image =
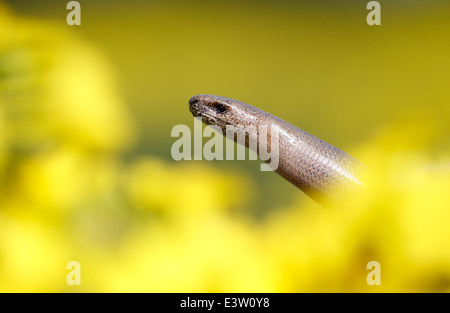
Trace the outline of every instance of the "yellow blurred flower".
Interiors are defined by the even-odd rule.
[[[254,191],[251,182],[244,176],[236,173],[228,174],[218,171],[211,167],[201,166],[194,163],[181,163],[174,165],[155,159],[143,159],[135,162],[129,170],[127,182],[127,188],[131,198],[140,206],[145,209],[156,210],[181,220],[225,210],[234,206],[242,205],[251,200]]]
[[[0,292],[44,292],[60,290],[64,287],[66,271],[60,264],[67,264],[67,252],[70,248],[63,234],[48,225],[35,215],[26,213],[22,213],[20,218],[11,218],[2,214],[0,217],[0,252],[1,256],[0,277]],[[16,206],[16,210],[27,209]]]
[[[445,126],[431,115],[409,118],[383,130],[354,151],[370,168],[365,191],[351,195],[345,203],[336,203],[324,208],[313,202],[300,201],[274,208],[262,218],[255,218],[245,209],[258,197],[268,197],[257,192],[254,182],[241,172],[222,170],[200,162],[169,162],[153,156],[139,157],[123,162],[119,155],[133,140],[133,124],[113,85],[114,75],[99,51],[71,34],[59,24],[18,18],[0,5],[0,291],[31,291],[58,292],[62,291],[243,292],[357,291],[362,292],[395,291],[450,291],[450,194],[450,156],[433,152],[429,145]],[[66,263],[77,260],[81,266],[81,286],[68,286]],[[366,264],[375,260],[381,265],[381,286],[368,286]]]
[[[267,220],[266,231],[270,248],[289,277],[283,291],[404,292],[448,292],[450,288],[450,236],[450,197],[446,191],[450,189],[450,170],[431,170],[434,160],[422,150],[433,132],[433,127],[421,127],[421,138],[416,138],[419,123],[400,124],[385,131],[377,138],[362,148],[361,155],[365,155],[371,170],[367,178],[367,189],[351,197],[344,203],[338,203],[327,209],[311,206],[302,207],[296,206],[276,212]],[[366,283],[367,270],[366,265],[371,261],[379,261],[381,269],[381,286],[371,286]]]
[[[44,145],[72,145],[86,149],[117,149],[129,143],[134,129],[126,111],[116,93],[112,72],[98,51],[75,37],[63,27],[58,24],[48,23],[41,23],[26,19],[21,19],[11,16],[3,8],[0,12],[2,24],[0,35],[0,100],[4,109],[3,113],[7,118],[10,142],[22,149],[33,147],[38,150]]]

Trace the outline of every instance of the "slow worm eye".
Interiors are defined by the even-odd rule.
[[[217,112],[222,113],[226,112],[227,109],[226,106],[225,106],[221,104],[217,103],[216,105],[215,103],[215,108]]]

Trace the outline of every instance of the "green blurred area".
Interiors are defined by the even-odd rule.
[[[113,62],[123,94],[142,128],[138,146],[145,151],[157,151],[166,158],[170,144],[158,131],[169,133],[174,123],[191,123],[187,108],[187,101],[190,96],[199,93],[209,93],[229,96],[249,102],[274,113],[340,146],[346,146],[363,141],[376,129],[412,112],[434,111],[436,115],[448,117],[447,73],[449,68],[448,5],[441,1],[415,2],[392,1],[383,4],[382,27],[369,27],[365,21],[366,15],[365,2],[334,3],[330,2],[262,1],[229,1],[225,3],[210,1],[137,1],[119,2],[90,1],[83,4],[82,27],[67,27],[96,45]],[[15,1],[11,3],[18,13],[55,19],[64,24],[66,12],[64,2],[55,5]]]
[[[66,25],[66,1],[5,1],[10,9],[0,22],[0,174],[1,182],[0,291],[74,291],[61,280],[68,257],[82,262],[85,291],[373,291],[366,284],[364,264],[377,257],[387,270],[386,291],[448,291],[450,278],[448,217],[449,136],[450,4],[443,1],[382,1],[382,26],[366,25],[366,1],[107,1],[81,1],[82,26]],[[200,93],[215,94],[234,98],[261,108],[337,146],[375,168],[374,187],[368,195],[345,206],[324,210],[274,173],[260,172],[258,161],[173,161],[169,152],[175,139],[169,136],[175,124],[194,125],[188,106],[189,97]],[[35,255],[42,274],[26,261]],[[400,273],[403,268],[418,274],[412,278]],[[334,281],[328,276],[338,272]]]
[[[336,3],[332,1],[119,1],[90,1],[82,4],[82,27],[65,27],[96,45],[114,66],[119,90],[133,115],[138,134],[137,143],[128,154],[153,154],[170,160],[170,149],[172,142],[167,136],[175,124],[192,124],[187,102],[190,97],[199,93],[217,94],[241,100],[274,114],[343,149],[347,150],[369,138],[379,129],[395,121],[414,115],[429,115],[445,121],[450,118],[448,82],[450,44],[449,37],[448,4],[441,1],[414,2],[390,1],[382,4],[382,27],[369,27],[366,23],[366,1],[347,1]],[[11,4],[18,13],[52,19],[64,24],[66,11],[64,2],[11,1]],[[273,197],[280,193],[283,200],[295,190],[274,175],[265,175],[260,188]],[[260,178],[259,166],[253,162],[222,162],[217,166],[236,167]],[[448,138],[450,131],[449,123],[443,123],[441,140],[436,143],[436,149],[450,149]],[[269,206],[281,200],[269,201]],[[265,206],[265,201],[258,206]]]

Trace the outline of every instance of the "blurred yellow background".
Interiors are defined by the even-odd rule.
[[[0,1],[0,292],[450,292],[450,87],[450,5],[441,1],[381,1],[381,26],[366,25],[366,1],[144,1],[81,1],[81,26],[66,25],[66,1]],[[190,97],[199,93],[217,94],[247,102],[286,120],[356,156],[372,169],[366,193],[353,195],[348,201],[324,209],[274,173],[260,172],[258,161],[173,161],[169,151],[175,139],[169,135],[175,124],[193,125],[187,102]],[[368,286],[366,264],[372,260],[381,263],[381,286]],[[81,286],[69,286],[66,281],[68,261],[80,262]]]

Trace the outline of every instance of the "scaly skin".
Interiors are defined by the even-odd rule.
[[[236,126],[240,125],[246,128],[253,126],[257,131],[262,124],[268,128],[267,144],[270,148],[271,139],[270,128],[279,132],[279,164],[276,172],[303,191],[312,198],[319,202],[328,199],[336,199],[346,194],[349,189],[355,186],[364,187],[359,177],[364,166],[354,158],[341,150],[286,122],[266,112],[245,103],[224,97],[211,95],[196,95],[190,99],[189,104],[190,110],[195,117],[202,117],[203,122],[208,125],[216,125],[220,127],[226,136],[226,125]],[[258,139],[259,131],[255,133],[245,134],[245,141],[247,148],[252,139]]]

